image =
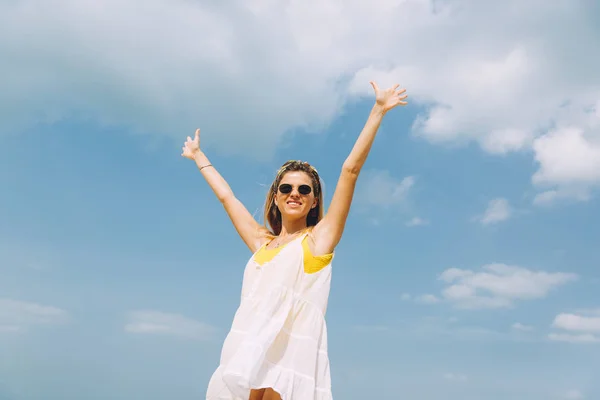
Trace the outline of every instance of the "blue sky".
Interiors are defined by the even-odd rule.
[[[64,0],[50,8],[41,1],[1,3],[0,19],[9,34],[0,39],[0,52],[10,56],[1,70],[8,80],[0,99],[3,108],[0,126],[0,387],[0,400],[97,399],[202,399],[239,300],[243,267],[250,255],[193,163],[180,157],[181,143],[200,126],[206,153],[249,209],[260,217],[266,189],[279,165],[290,158],[307,160],[319,168],[329,201],[341,167],[373,104],[368,80],[406,85],[412,103],[387,115],[361,177],[344,238],[337,249],[328,318],[334,397],[349,400],[365,398],[527,400],[600,399],[600,256],[597,243],[600,236],[600,83],[594,73],[600,65],[600,53],[590,47],[599,37],[592,1],[558,2],[552,6],[533,0],[506,4],[451,1],[433,5],[425,0],[375,1],[371,10],[356,2],[273,3],[254,1],[246,5],[153,1],[140,13],[135,2],[107,1],[103,6]],[[555,35],[557,19],[565,25],[565,38]],[[41,36],[23,35],[28,25]],[[511,21],[509,33],[501,21]]]

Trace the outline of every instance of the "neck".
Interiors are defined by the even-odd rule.
[[[296,234],[306,229],[307,228],[306,221],[300,220],[298,221],[283,221],[282,223],[282,227],[281,231],[278,236],[284,236]]]

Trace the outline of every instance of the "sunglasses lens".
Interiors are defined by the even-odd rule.
[[[279,191],[283,194],[287,194],[291,192],[292,190],[292,186],[288,184],[283,184],[279,186]]]
[[[292,185],[288,184],[281,184],[280,186],[279,184],[279,189],[280,193],[284,194],[288,194],[291,193],[293,189]],[[312,189],[309,185],[300,185],[298,188],[298,192],[302,195],[307,195],[311,193]]]
[[[310,191],[312,190],[310,186],[306,185],[300,185],[298,189],[299,193],[303,195],[307,195],[312,192]]]

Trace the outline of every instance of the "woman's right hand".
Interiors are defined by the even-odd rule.
[[[196,129],[194,140],[188,136],[187,139],[182,148],[182,156],[190,159],[195,160],[196,154],[200,152],[199,141],[199,137],[200,129]]]

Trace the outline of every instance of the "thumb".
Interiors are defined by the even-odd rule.
[[[370,83],[375,91],[378,92],[379,90],[379,88],[376,82],[372,81],[370,81]]]

